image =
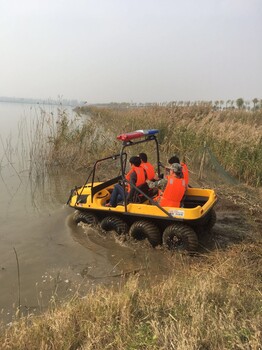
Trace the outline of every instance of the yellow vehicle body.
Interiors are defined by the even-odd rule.
[[[143,203],[127,203],[127,210],[125,210],[125,206],[122,204],[115,207],[105,207],[106,202],[110,199],[110,193],[113,189],[113,185],[99,191],[92,197],[91,192],[92,184],[87,184],[85,186],[78,188],[72,196],[69,205],[78,210],[85,210],[97,212],[99,211],[116,213],[119,214],[130,213],[128,214],[150,217],[167,218],[171,218],[158,207],[151,204],[148,199]],[[171,207],[163,207],[174,219],[189,221],[196,221],[202,218],[214,205],[217,200],[214,190],[210,189],[188,188],[185,195],[184,206],[179,208]],[[192,207],[192,203],[198,203],[199,197],[204,198],[203,204],[199,203],[194,207]],[[187,198],[190,199],[191,206],[190,208],[186,208]],[[100,182],[95,182],[93,185],[94,189],[97,186],[103,184]]]

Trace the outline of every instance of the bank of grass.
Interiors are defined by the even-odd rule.
[[[233,246],[226,252],[213,252],[207,256],[193,257],[170,256],[170,262],[175,270],[172,276],[157,284],[150,280],[133,276],[117,290],[113,288],[99,288],[87,294],[85,298],[76,297],[38,317],[22,319],[3,331],[0,337],[1,349],[15,349],[19,350],[44,349],[52,350],[63,349],[123,349],[174,349],[179,350],[208,349],[212,350],[231,349],[245,349],[260,350],[262,345],[261,322],[262,303],[261,298],[261,247],[248,242],[245,246]]]
[[[111,139],[106,139],[111,149],[119,150],[119,144],[116,146],[115,135],[119,133],[131,131],[138,129],[156,128],[160,130],[159,139],[161,146],[161,151],[162,155],[167,157],[175,152],[180,154],[192,167],[200,162],[202,156],[204,144],[212,151],[219,162],[230,175],[249,185],[259,187],[262,183],[262,110],[252,111],[235,110],[215,111],[208,105],[199,106],[181,107],[172,106],[168,107],[159,106],[143,108],[109,108],[83,107],[78,110],[82,113],[90,113],[93,117],[92,124],[103,125],[104,129],[111,135]]]
[[[170,155],[177,153],[186,161],[192,170],[199,168],[205,145],[213,154],[222,167],[233,177],[244,183],[256,187],[260,187],[262,183],[262,110],[252,111],[235,110],[215,111],[209,105],[185,107],[167,107],[159,106],[143,108],[114,108],[82,107],[76,110],[80,114],[89,116],[80,124],[72,123],[65,114],[61,114],[56,124],[56,128],[49,140],[49,152],[47,157],[45,154],[45,163],[52,167],[54,164],[64,168],[68,168],[78,171],[91,165],[96,159],[113,154],[119,151],[120,146],[116,138],[117,134],[139,129],[156,128],[160,130],[159,137],[161,148],[162,161],[166,161]]]
[[[48,168],[58,167],[72,170],[77,172],[90,166],[99,158],[113,154],[115,152],[113,140],[112,130],[104,128],[103,124],[91,119],[89,115],[76,115],[75,120],[69,120],[68,115],[64,113],[57,119],[53,135],[48,138],[48,155],[45,159],[45,163]]]

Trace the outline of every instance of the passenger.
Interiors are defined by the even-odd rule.
[[[166,176],[166,185],[162,195],[158,196],[155,200],[162,206],[176,207],[180,207],[181,203],[181,201],[185,193],[186,188],[185,181],[183,177],[182,166],[178,163],[173,163],[170,167],[170,174]]]
[[[187,189],[189,182],[189,173],[187,165],[183,162],[180,162],[179,157],[175,155],[176,156],[172,156],[168,161],[169,164],[171,165],[175,163],[177,163],[181,165],[182,166],[182,170],[186,186]]]
[[[149,162],[148,161],[147,154],[145,153],[139,153],[138,157],[141,159],[141,166],[145,169],[146,173],[147,180],[154,180],[156,175],[155,172],[154,166]]]
[[[138,187],[146,182],[146,174],[144,168],[142,168],[141,163],[141,159],[136,156],[132,156],[129,161],[131,169],[130,170],[126,176],[125,175],[126,180]],[[125,195],[123,186],[120,184],[115,184],[114,188],[109,201],[105,206],[108,207],[116,207],[118,202],[122,202],[124,201],[124,197]],[[134,188],[128,184],[127,187],[126,193],[127,197],[127,202],[131,201],[135,192]]]

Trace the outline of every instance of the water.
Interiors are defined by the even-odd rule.
[[[76,292],[86,293],[91,288],[100,283],[106,284],[119,283],[118,279],[119,273],[140,269],[150,268],[154,275],[161,271],[167,271],[165,257],[161,252],[147,247],[131,246],[120,241],[113,235],[106,237],[97,230],[75,226],[72,220],[73,211],[65,205],[68,198],[70,189],[77,185],[83,184],[86,174],[73,175],[59,171],[51,176],[40,178],[29,177],[29,162],[27,150],[28,145],[24,137],[31,134],[31,127],[43,109],[49,114],[55,115],[57,107],[19,104],[0,103],[0,228],[0,321],[9,322],[13,320],[19,304],[22,314],[37,313],[45,310],[51,300],[59,301],[69,297]],[[68,107],[67,112],[69,116],[74,116],[73,111]]]

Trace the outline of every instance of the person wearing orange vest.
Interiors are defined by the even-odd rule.
[[[151,180],[155,179],[155,170],[153,165],[149,162],[148,161],[147,154],[145,153],[139,153],[139,155],[138,155],[141,160],[141,166],[145,169],[146,173],[147,180]]]
[[[186,186],[187,189],[189,182],[189,173],[187,165],[183,162],[180,162],[179,157],[175,155],[176,156],[172,156],[168,161],[169,164],[171,165],[175,163],[177,163],[181,165],[182,166],[182,170]]]
[[[185,180],[183,176],[182,167],[179,163],[173,163],[170,167],[170,174],[166,176],[166,185],[164,190],[161,196],[158,196],[156,199],[160,206],[171,207],[180,207],[181,203],[181,201],[185,193],[186,187]]]
[[[143,167],[141,167],[141,161],[139,157],[134,156],[132,157],[131,157],[129,161],[131,169],[130,170],[125,177],[127,181],[133,184],[137,187],[140,186],[146,182],[146,175],[145,171]],[[123,186],[120,184],[115,184],[114,188],[109,201],[105,206],[108,207],[114,207],[116,206],[118,202],[122,202],[124,199],[125,194]],[[127,189],[127,202],[131,200],[132,199],[135,192],[134,188],[128,184]]]
[[[158,188],[158,196],[154,200],[161,204],[163,206],[180,206],[181,199],[182,199],[186,189],[185,181],[183,177],[182,169],[181,164],[175,163],[168,167],[164,167],[168,170],[168,174],[162,179],[155,181],[147,181],[149,188]]]

